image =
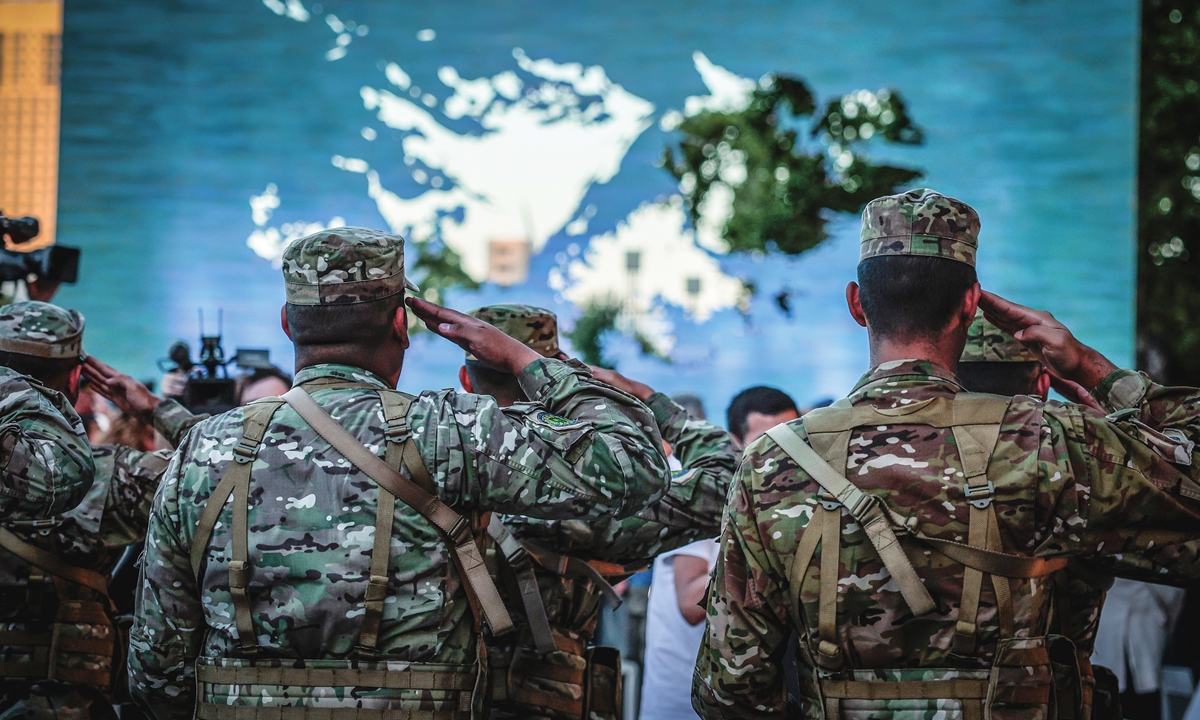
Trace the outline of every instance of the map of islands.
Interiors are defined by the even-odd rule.
[[[577,238],[546,278],[528,278],[547,285],[566,301],[582,309],[596,303],[620,306],[619,329],[647,339],[658,354],[669,355],[675,339],[667,308],[678,308],[690,321],[701,322],[746,300],[745,284],[723,272],[717,257],[728,250],[720,235],[732,203],[732,189],[715,187],[701,208],[698,228],[691,227],[681,196],[643,203],[608,232],[589,234],[589,223],[597,207],[582,204],[590,187],[616,177],[631,145],[655,120],[655,105],[616,84],[601,66],[532,58],[518,47],[511,53],[516,66],[489,77],[466,79],[452,66],[441,67],[436,76],[452,93],[442,101],[418,88],[403,67],[393,62],[383,66],[383,84],[361,86],[362,107],[386,127],[400,132],[400,140],[386,140],[366,126],[362,137],[374,142],[399,142],[411,176],[425,190],[408,198],[385,187],[378,172],[365,159],[335,155],[330,159],[334,168],[364,176],[366,191],[391,230],[419,244],[438,239],[459,256],[464,273],[477,282],[525,280],[519,269],[513,278],[497,277],[497,253],[511,252],[514,245],[524,266],[559,232]],[[708,109],[737,110],[745,107],[756,84],[713,63],[698,51],[692,59],[710,94],[684,98],[683,111],[669,110],[658,119],[662,128],[669,131],[683,118]],[[257,255],[277,263],[291,241],[318,230],[345,225],[342,218],[270,225],[271,215],[282,203],[276,185],[249,199],[255,228],[246,243]],[[723,164],[722,179],[733,185],[746,176],[733,161]],[[474,132],[455,132],[446,121],[473,121]]]

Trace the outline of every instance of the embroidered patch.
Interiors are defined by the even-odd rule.
[[[535,422],[555,430],[566,430],[581,427],[583,423],[556,415],[546,411],[539,411],[534,414],[533,419]]]
[[[686,484],[698,476],[700,470],[692,469],[672,470],[672,484],[678,485],[682,485]]]

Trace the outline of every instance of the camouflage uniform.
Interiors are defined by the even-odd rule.
[[[10,553],[0,550],[0,624],[1,662],[26,669],[31,675],[5,684],[0,702],[0,720],[101,717],[111,714],[109,693],[116,662],[124,658],[123,642],[110,621],[107,596],[81,585],[62,581]],[[71,567],[91,569],[107,577],[113,572],[126,549],[144,540],[154,494],[171,457],[171,451],[146,452],[119,445],[100,445],[92,448],[96,464],[96,477],[85,499],[70,511],[48,520],[5,522],[5,527],[23,541],[49,551]],[[174,446],[188,429],[199,419],[173,400],[165,400],[154,412],[154,427]],[[60,648],[55,664],[59,682],[43,682],[32,674],[46,675],[45,649],[10,641],[6,638],[58,629]],[[109,652],[62,651],[65,638],[80,638],[111,647]],[[76,617],[55,618],[55,609]]]
[[[246,594],[252,605],[252,636],[237,631],[237,601],[231,592],[230,558],[238,551],[226,507],[203,554],[198,579],[189,559],[200,514],[241,447],[244,416],[254,404],[200,423],[184,440],[154,501],[130,654],[131,693],[157,718],[190,718],[200,701],[201,718],[225,705],[296,706],[411,711],[413,717],[467,717],[461,687],[416,685],[388,690],[377,679],[333,693],[312,686],[203,682],[197,699],[197,668],[239,673],[251,660],[239,657],[241,646],[258,642],[258,668],[271,665],[320,673],[355,660],[369,590],[379,487],[338,453],[286,404],[276,410],[252,462],[247,517],[251,575]],[[651,415],[638,401],[593,380],[583,365],[540,359],[520,372],[518,383],[535,404],[504,409],[487,397],[444,390],[422,392],[402,418],[438,497],[460,512],[491,510],[563,518],[633,515],[663,492],[670,478]],[[390,543],[376,653],[358,666],[369,671],[460,672],[476,660],[478,631],[460,576],[440,535],[417,511],[397,502]],[[401,293],[404,286],[403,239],[369,230],[342,227],[299,239],[284,254],[288,303],[353,303]],[[300,369],[295,380],[352,435],[375,452],[391,460],[392,425],[381,412],[381,398],[392,390],[387,382],[364,369],[324,363]]]
[[[1064,570],[1054,575],[1056,605],[1051,613],[1050,634],[1068,640],[1054,640],[1059,646],[1052,655],[1056,678],[1057,709],[1060,718],[1078,719],[1117,717],[1112,704],[1117,698],[1116,676],[1109,669],[1092,665],[1091,658],[1107,589],[1113,584],[1113,578],[1090,569],[1083,561],[1072,560]],[[959,360],[960,369],[973,364],[992,366],[1014,363],[1038,363],[1037,357],[1026,347],[985,318],[981,308],[968,330],[967,341]],[[1005,389],[1004,394],[1033,395],[1035,390],[1026,386]],[[963,382],[967,391],[978,391],[968,382]],[[1100,701],[1094,704],[1094,695],[1098,690],[1101,695]],[[1098,705],[1099,715],[1092,715],[1093,704]]]
[[[784,717],[785,693],[780,661],[790,634],[799,635],[800,713],[807,718],[1045,718],[1050,712],[1052,676],[1045,639],[1057,590],[1045,575],[1068,557],[1085,558],[1089,569],[1128,577],[1182,582],[1199,575],[1195,539],[1200,532],[1200,464],[1193,454],[1200,390],[1160,387],[1134,371],[1116,370],[1092,392],[1112,416],[1075,404],[965,394],[953,373],[926,360],[887,362],[867,372],[847,399],[771,431],[748,448],[734,481],[709,600],[708,623],[694,682],[693,704],[703,718]],[[902,234],[905,227],[950,259],[972,258],[978,222],[969,206],[920,190],[872,202],[864,212],[864,254],[881,252],[876,236]],[[961,547],[976,545],[975,513],[986,515],[987,564]],[[844,502],[821,489],[842,473],[868,496],[843,493]],[[797,439],[830,464],[824,469],[796,447]],[[997,433],[993,444],[980,441],[980,428]],[[970,584],[978,591],[973,601],[963,591]],[[969,570],[946,553],[973,564]],[[962,424],[975,412],[977,425]]]
[[[674,473],[671,487],[660,501],[626,519],[572,520],[545,520],[516,516],[503,516],[503,524],[529,550],[542,604],[558,649],[544,654],[537,650],[525,612],[514,602],[520,634],[491,646],[494,685],[492,718],[581,718],[586,687],[612,682],[602,666],[589,668],[586,657],[608,584],[646,567],[658,554],[717,534],[729,485],[738,457],[729,434],[719,427],[692,417],[663,393],[657,393],[646,400],[664,441],[670,444],[684,469]],[[492,305],[472,311],[472,315],[499,328],[546,357],[559,354],[556,317],[547,310],[524,305]],[[618,710],[607,708],[597,687],[591,694],[588,717],[598,720],[620,716]],[[573,562],[588,561],[601,577],[559,572],[557,560],[570,557]],[[520,592],[509,584],[509,594],[519,598]]]
[[[15,519],[35,519],[51,517],[67,510],[79,502],[92,484],[95,470],[82,420],[64,396],[34,379],[0,366],[0,517]],[[56,359],[82,356],[81,342],[84,320],[80,314],[43,303],[31,301],[0,306],[0,351]]]

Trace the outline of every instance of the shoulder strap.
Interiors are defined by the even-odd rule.
[[[492,633],[496,636],[512,629],[512,621],[488,572],[478,547],[475,543],[468,522],[434,495],[429,493],[391,467],[343,428],[299,386],[284,394],[283,399],[322,437],[341,454],[374,481],[421,515],[439,530],[451,551],[451,555],[462,577],[464,587],[469,597],[474,598],[473,607],[477,604]],[[412,444],[410,437],[406,444]]]
[[[496,514],[491,514],[487,531],[496,543],[516,578],[530,631],[537,651],[543,655],[556,650],[553,634],[528,552],[504,525]]]
[[[861,525],[885,566],[894,579],[914,616],[920,617],[936,609],[935,603],[913,568],[892,527],[891,518],[885,513],[879,500],[856,487],[835,470],[822,458],[787,424],[774,426],[767,434],[815,480],[841,503]],[[830,548],[826,547],[823,553],[828,553]]]
[[[1029,578],[1044,577],[1065,567],[1068,559],[1030,557],[986,550],[944,539],[929,537],[921,533],[911,531],[884,506],[883,510],[892,522],[892,526],[930,546],[956,562],[992,574],[1015,578]],[[846,504],[834,489],[841,490],[853,502],[868,505],[881,502],[851,484],[818,455],[787,424],[777,426],[766,433],[825,489]],[[812,469],[801,463],[796,454],[808,456]],[[845,505],[857,519],[854,510],[858,505]]]
[[[271,417],[285,402],[278,398],[268,398],[248,404],[243,409],[243,429],[242,436],[234,450],[234,462],[227,466],[225,473],[210,497],[200,517],[191,545],[190,561],[193,574],[199,580],[200,571],[208,544],[220,514],[240,475],[244,473],[248,481],[250,470],[259,447],[264,439]]]
[[[107,596],[109,578],[92,570],[69,565],[54,554],[25,541],[6,528],[0,527],[0,546],[30,564],[54,576],[85,587]]]

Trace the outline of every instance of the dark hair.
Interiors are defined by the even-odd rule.
[[[324,305],[304,305],[286,304],[286,315],[293,342],[299,346],[338,345],[355,345],[368,346],[375,345],[385,340],[390,332],[395,311],[403,305],[403,292],[391,296],[368,302]]]
[[[264,367],[256,368],[251,372],[239,376],[236,381],[236,396],[238,404],[242,404],[242,397],[248,387],[261,381],[272,378],[278,379],[290,387],[293,382],[292,376],[275,365]]]
[[[503,404],[526,401],[527,399],[515,376],[505,372],[496,370],[477,360],[468,359],[464,363],[474,393],[494,397]]]
[[[860,289],[860,303],[873,333],[878,336],[911,339],[936,337],[945,327],[961,304],[964,296],[977,280],[975,269],[965,263],[936,257],[890,255],[867,258],[858,265],[857,276]]]
[[[755,412],[766,415],[775,415],[789,411],[799,412],[797,405],[791,397],[782,391],[775,388],[764,386],[757,386],[743,390],[734,397],[727,410],[727,425],[730,432],[738,438],[745,437],[747,430],[747,419],[750,413]]]
[[[31,377],[48,386],[56,386],[64,384],[70,373],[81,364],[78,357],[64,358],[45,358],[4,351],[0,351],[0,366],[7,367],[21,374]]]
[[[965,388],[972,392],[989,393],[1006,396],[1031,395],[1037,391],[1037,380],[1040,374],[1040,363],[1033,361],[1026,362],[961,362],[958,366],[957,375]]]

